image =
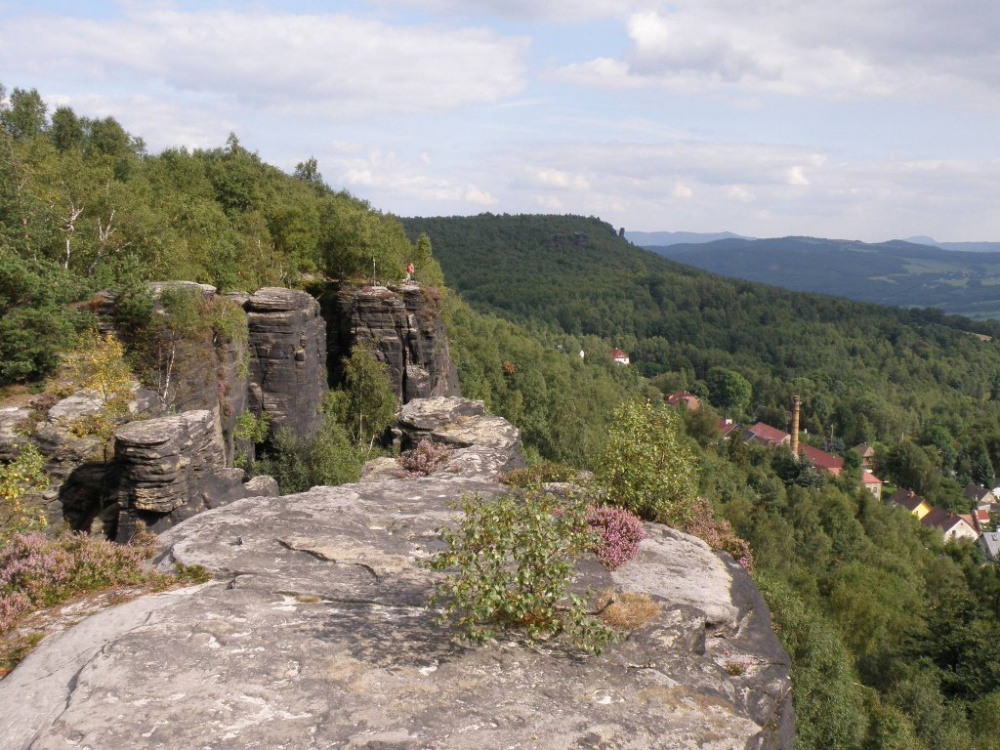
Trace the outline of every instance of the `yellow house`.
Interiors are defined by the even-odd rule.
[[[915,494],[912,490],[900,489],[887,499],[886,503],[896,505],[907,509],[921,521],[931,512],[932,508],[928,502]]]

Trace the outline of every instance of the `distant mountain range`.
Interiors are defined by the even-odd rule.
[[[727,239],[739,239],[754,240],[758,238],[726,232],[706,233],[675,231],[656,231],[652,232],[634,231],[625,231],[624,238],[636,245],[645,248],[665,247],[681,244],[702,244]],[[940,242],[928,236],[914,236],[901,240],[910,243],[936,247],[947,250],[966,252],[1000,252],[1000,242]]]
[[[726,276],[766,283],[793,290],[823,293],[861,301],[900,306],[936,307],[975,319],[1000,318],[1000,243],[933,243],[929,238],[915,238],[878,243],[801,237],[770,239],[735,239],[642,246],[667,258]]]
[[[916,236],[905,239],[906,241],[918,244],[933,246],[948,250],[967,252],[1000,252],[1000,242],[939,242],[927,236]],[[664,244],[674,244],[672,243],[661,243]]]
[[[640,247],[667,246],[678,244],[697,244],[726,239],[754,239],[728,232],[712,233],[706,233],[662,231],[651,232],[633,231],[626,231],[624,235],[625,239]]]

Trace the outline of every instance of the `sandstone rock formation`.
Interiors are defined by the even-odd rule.
[[[397,419],[396,430],[402,449],[414,448],[424,438],[458,448],[449,458],[448,467],[450,472],[472,475],[488,472],[503,474],[526,465],[521,449],[519,429],[503,418],[486,414],[483,402],[457,397],[436,397],[424,399],[416,399],[403,406]]]
[[[119,479],[117,539],[123,542],[134,536],[138,521],[154,532],[160,532],[174,524],[197,513],[247,496],[249,492],[243,483],[244,471],[226,467],[223,439],[217,415],[210,410],[191,410],[178,415],[128,423],[115,433],[115,461]],[[259,483],[253,487],[261,494],[277,495],[265,484]]]
[[[324,314],[328,322],[328,357],[332,384],[342,381],[342,362],[357,341],[370,346],[388,366],[401,404],[416,398],[455,395],[459,393],[457,373],[450,359],[446,333],[435,301],[424,288],[412,283],[396,287],[330,288],[324,294]]]
[[[116,478],[115,468],[111,460],[113,452],[112,442],[96,434],[79,434],[73,427],[80,420],[93,416],[100,411],[103,402],[99,394],[79,392],[53,402],[51,396],[43,394],[32,400],[33,406],[0,409],[0,460],[13,460],[25,444],[32,443],[44,457],[44,469],[50,485],[40,495],[40,505],[49,527],[59,528],[65,522],[75,530],[91,530],[100,534],[106,527],[113,530],[118,513],[108,489]],[[134,383],[131,410],[133,414],[148,410],[156,400],[155,395]]]
[[[251,379],[248,408],[258,414],[264,410],[271,415],[273,429],[288,427],[301,437],[312,434],[321,422],[320,409],[327,391],[326,350],[326,324],[321,316],[318,302],[306,292],[271,287],[261,289],[249,297],[244,306],[248,313]]]
[[[525,748],[792,748],[793,723],[787,657],[772,634],[766,607],[741,566],[713,554],[701,540],[651,524],[638,559],[609,574],[594,559],[581,563],[576,587],[647,592],[662,605],[661,616],[597,656],[583,657],[550,642],[528,647],[505,641],[475,647],[454,642],[424,605],[436,576],[419,564],[441,545],[436,529],[455,518],[446,503],[467,491],[490,497],[504,491],[492,475],[464,477],[443,472],[425,478],[376,481],[276,498],[247,498],[189,519],[161,535],[161,564],[204,565],[216,574],[211,584],[141,599],[101,613],[46,642],[0,684],[0,734],[10,750],[50,750],[67,747],[192,748]]]

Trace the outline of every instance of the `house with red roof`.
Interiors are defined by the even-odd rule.
[[[990,507],[979,507],[974,510],[973,515],[973,524],[977,531],[981,534],[991,531]]]
[[[799,455],[811,463],[817,469],[825,472],[834,477],[839,477],[844,467],[844,459],[833,455],[811,445],[800,443],[799,448]],[[772,427],[764,423],[758,422],[745,430],[742,435],[744,441],[770,446],[789,445],[792,437],[787,433]],[[862,469],[862,486],[876,498],[881,499],[883,482],[867,469]]]
[[[618,348],[614,348],[611,352],[611,356],[616,363],[623,365],[630,365],[630,358],[625,352]]]
[[[784,432],[762,422],[758,422],[745,430],[743,434],[743,439],[747,442],[753,442],[758,444],[770,446],[789,445],[791,441],[791,436]]]
[[[862,480],[864,488],[872,494],[877,499],[881,499],[883,486],[883,482],[868,469],[864,468],[862,471]]]
[[[718,421],[718,428],[721,434],[722,439],[725,440],[729,439],[733,431],[737,429],[737,424],[731,419],[725,418]]]
[[[844,459],[836,457],[819,449],[807,444],[800,445],[800,453],[806,457],[817,469],[825,470],[835,477],[838,477],[844,466]]]
[[[693,394],[683,391],[679,391],[669,395],[666,399],[667,403],[672,406],[677,406],[682,403],[686,405],[689,410],[694,411],[698,410],[701,405],[700,399]]]

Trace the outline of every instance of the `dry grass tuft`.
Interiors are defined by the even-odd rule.
[[[612,627],[624,630],[636,630],[659,616],[661,610],[659,604],[648,594],[629,592],[616,592],[609,589],[601,597],[598,603],[599,616],[603,622]]]

